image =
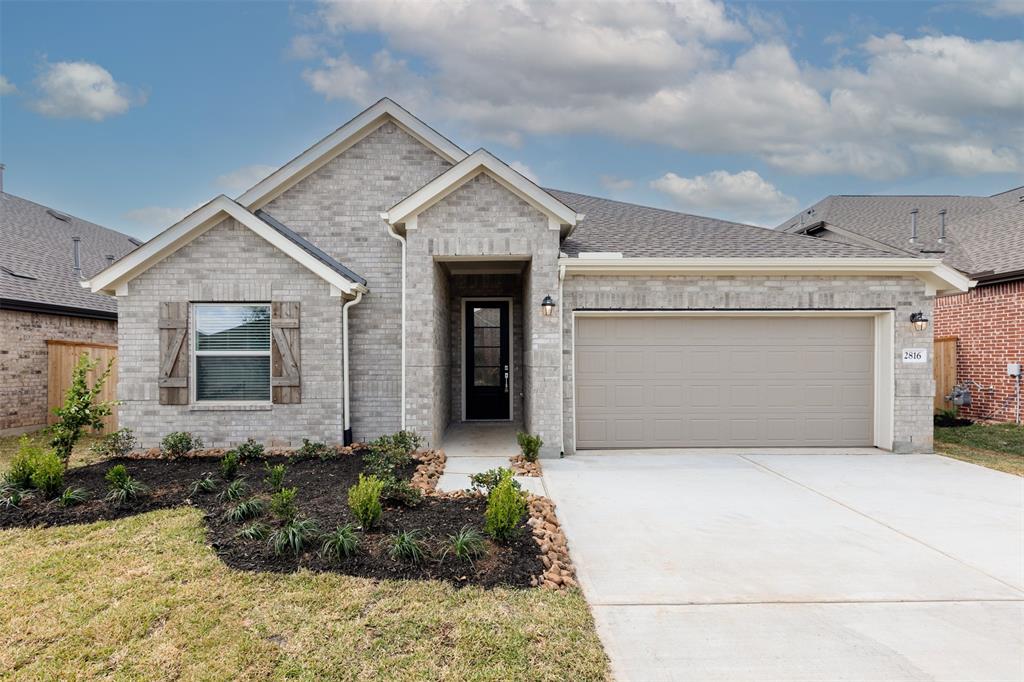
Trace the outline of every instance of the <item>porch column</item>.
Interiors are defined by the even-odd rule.
[[[540,435],[544,442],[541,452],[543,458],[557,458],[562,450],[562,390],[560,366],[562,336],[560,307],[563,302],[558,300],[558,269],[559,233],[556,227],[534,243],[534,252],[524,286],[524,330],[527,341],[524,355],[526,384],[525,389],[525,427],[528,432]],[[541,304],[547,295],[556,300],[556,313],[546,317],[542,311]]]

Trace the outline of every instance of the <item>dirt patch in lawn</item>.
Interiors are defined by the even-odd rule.
[[[370,532],[360,532],[357,555],[337,562],[319,556],[319,539],[300,555],[275,555],[266,541],[238,538],[238,530],[254,520],[237,525],[226,520],[225,513],[235,503],[218,499],[227,484],[219,476],[219,459],[207,457],[192,457],[168,461],[153,459],[117,459],[68,470],[64,485],[87,490],[90,499],[70,508],[35,497],[23,501],[20,508],[0,510],[0,528],[78,524],[118,518],[169,507],[192,505],[204,510],[210,544],[227,565],[242,570],[288,572],[303,568],[374,578],[436,579],[462,585],[529,587],[545,570],[525,518],[518,539],[505,546],[487,541],[485,556],[472,563],[445,552],[451,536],[467,525],[482,532],[486,500],[478,497],[425,496],[417,507],[386,506],[380,523]],[[303,460],[280,456],[242,463],[238,475],[246,480],[246,497],[254,495],[268,500],[272,491],[264,481],[266,465],[286,464],[284,487],[298,487],[296,502],[300,516],[314,519],[322,532],[355,521],[347,506],[347,491],[363,469],[361,452],[325,460]],[[105,501],[105,473],[115,464],[124,464],[131,475],[151,489],[145,497],[120,509]],[[418,565],[390,558],[391,541],[396,532],[419,530],[427,558]],[[192,483],[208,473],[218,482],[213,492],[191,494]],[[258,520],[273,529],[279,524],[266,512]],[[400,474],[408,481],[419,462],[415,462]]]

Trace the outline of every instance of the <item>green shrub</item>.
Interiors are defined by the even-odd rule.
[[[393,478],[384,481],[384,485],[381,496],[383,500],[400,504],[407,507],[414,507],[419,505],[422,501],[423,495],[421,490],[413,486],[410,482]]]
[[[450,552],[460,559],[471,562],[483,556],[486,550],[485,540],[482,534],[471,526],[463,526],[455,535],[449,536],[449,545],[441,559]]]
[[[426,557],[425,547],[420,539],[421,533],[418,529],[417,530],[403,531],[398,533],[393,537],[389,554],[392,559],[417,564],[421,563]]]
[[[520,447],[524,459],[529,462],[533,462],[537,461],[543,442],[542,438],[538,435],[531,435],[525,432],[519,432],[517,435],[517,441]]]
[[[4,480],[9,486],[24,490],[32,487],[32,475],[35,469],[35,462],[46,453],[44,448],[32,442],[28,436],[22,436],[19,440],[18,450],[12,459]]]
[[[7,509],[17,509],[25,499],[31,495],[17,488],[6,486],[0,489],[0,508]]]
[[[126,468],[122,463],[109,468],[105,476],[108,486],[107,501],[119,507],[134,501],[148,493],[148,487],[130,476]]]
[[[45,498],[50,499],[57,496],[64,486],[64,464],[59,456],[54,451],[47,451],[35,458],[31,480],[32,487],[40,491]]]
[[[224,516],[226,520],[232,523],[239,523],[253,519],[263,514],[266,509],[266,503],[263,499],[256,497],[251,498],[238,502],[227,510]]]
[[[270,529],[265,523],[256,522],[240,529],[236,534],[236,536],[247,540],[262,541],[266,540],[270,533]]]
[[[73,488],[67,487],[58,498],[58,501],[62,506],[67,507],[75,506],[84,502],[88,499],[88,491],[82,488]]]
[[[96,402],[111,372],[115,360],[111,359],[103,373],[98,376],[91,388],[88,383],[88,374],[97,367],[97,362],[89,357],[87,353],[82,353],[73,371],[71,385],[66,392],[62,406],[54,409],[54,413],[59,419],[50,428],[51,439],[50,444],[66,468],[75,445],[86,428],[101,428],[103,419],[111,414],[114,402]]]
[[[518,491],[521,487],[519,482],[512,478],[513,472],[507,468],[497,468],[474,474],[470,476],[471,488],[476,491],[481,492],[488,496],[491,492],[502,480],[507,475],[512,482],[512,486]]]
[[[303,549],[317,537],[320,531],[314,519],[293,518],[272,533],[269,539],[270,546],[276,555],[281,555],[289,552],[296,556],[300,555]]]
[[[252,438],[248,438],[245,442],[235,448],[242,462],[260,459],[264,457],[265,449],[263,445]]]
[[[334,561],[341,561],[355,555],[358,548],[359,538],[352,523],[337,527],[334,531],[324,535],[320,554],[324,558]]]
[[[348,504],[349,508],[364,530],[371,528],[382,516],[381,495],[384,483],[375,476],[365,476],[360,473],[358,482],[348,490]]]
[[[200,478],[193,482],[190,488],[190,496],[195,496],[199,494],[204,494],[213,492],[216,488],[216,483],[213,477],[210,473],[205,473]]]
[[[272,495],[270,505],[271,513],[280,520],[287,522],[293,521],[297,516],[298,511],[296,505],[297,487],[283,488]]]
[[[520,524],[527,508],[524,494],[513,485],[515,483],[510,474],[505,474],[489,494],[485,514],[485,530],[493,539],[499,542],[508,542],[517,536],[521,529]]]
[[[248,487],[244,478],[239,478],[230,482],[218,496],[218,498],[221,502],[238,501],[246,494]]]
[[[224,454],[219,463],[221,477],[226,481],[230,481],[236,478],[241,461],[240,454],[235,450],[230,450]]]
[[[183,456],[193,450],[199,449],[203,447],[203,442],[201,438],[189,432],[173,432],[166,435],[161,442],[161,453],[164,457],[172,459]]]
[[[292,455],[297,459],[302,460],[313,459],[317,458],[323,460],[327,460],[333,458],[337,453],[335,449],[322,442],[309,440],[304,438],[302,446]]]
[[[127,428],[124,428],[108,434],[92,446],[91,451],[98,457],[105,459],[124,457],[131,453],[137,446],[137,440],[132,430]]]
[[[285,464],[279,464],[271,467],[268,462],[265,466],[266,474],[264,481],[268,488],[275,492],[282,489],[286,470]]]

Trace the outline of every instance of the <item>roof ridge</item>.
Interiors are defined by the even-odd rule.
[[[565,190],[556,189],[542,186],[541,189],[550,192],[560,192],[593,199],[656,211],[697,218],[744,227],[767,230],[771,231],[773,229],[750,224],[699,214],[691,213],[630,202]]]

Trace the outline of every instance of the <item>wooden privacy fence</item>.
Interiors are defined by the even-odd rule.
[[[950,395],[956,382],[957,372],[957,345],[958,337],[950,336],[934,338],[933,365],[935,388],[934,407],[935,411],[952,409],[953,403],[945,401],[945,396]]]
[[[98,397],[100,401],[116,401],[117,365],[117,345],[57,340],[47,340],[48,360],[48,411],[47,424],[53,424],[56,420],[53,410],[63,404],[64,397],[71,384],[73,371],[81,354],[86,353],[97,362],[96,368],[87,375],[90,386],[106,368],[109,361],[114,360],[112,370]],[[103,434],[118,430],[116,410],[115,406],[113,413],[104,419]]]

